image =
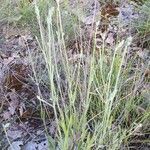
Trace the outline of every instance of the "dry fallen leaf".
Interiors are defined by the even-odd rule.
[[[22,147],[23,143],[22,141],[16,141],[12,143],[8,149],[9,150],[21,150],[21,145]]]
[[[25,150],[37,150],[38,145],[36,145],[38,144],[32,141],[28,142],[23,148]]]
[[[38,144],[38,150],[48,150],[49,149],[48,145],[49,147],[47,139],[46,141],[44,141]]]
[[[113,33],[109,33],[107,36],[106,41],[105,42],[109,44],[110,44],[111,47],[113,45],[115,40],[114,41],[114,37]]]
[[[101,14],[103,18],[104,19],[108,19],[110,17],[114,16],[118,16],[119,15],[118,6],[112,3],[107,3],[102,9]]]
[[[149,57],[149,50],[145,49],[143,49],[137,52],[137,53],[140,58],[144,60],[148,59]]]
[[[3,119],[5,120],[10,119],[12,115],[14,115],[17,108],[18,108],[19,104],[18,98],[15,92],[16,91],[11,91],[13,92],[9,92],[7,95],[7,99],[9,102],[8,108],[6,112],[5,110],[2,114]]]
[[[8,130],[7,133],[8,137],[9,137],[14,140],[21,137],[22,135],[22,131],[21,130],[17,130],[11,131],[13,130]]]
[[[16,109],[19,105],[18,97],[17,96],[15,92],[16,91],[11,91],[13,92],[8,93],[8,97],[9,96],[11,100],[9,104],[10,106],[9,105],[8,109],[11,115],[14,115]]]
[[[4,120],[7,120],[11,118],[11,115],[9,111],[4,111],[6,112],[3,112],[1,116],[2,116]]]
[[[4,58],[3,63],[5,66],[9,65],[14,59],[14,57],[7,57],[9,58]]]
[[[18,41],[18,45],[25,48],[26,46],[26,38],[25,40],[24,36],[20,36]]]

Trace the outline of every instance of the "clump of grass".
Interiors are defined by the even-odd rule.
[[[143,97],[137,97],[130,87],[134,87],[136,81],[139,76],[135,73],[130,78],[129,73],[131,68],[127,64],[123,69],[122,67],[125,61],[129,45],[131,44],[132,40],[130,36],[126,41],[118,41],[113,56],[110,56],[108,64],[104,53],[105,49],[99,49],[100,56],[96,57],[96,51],[93,47],[91,56],[86,58],[86,64],[81,66],[82,58],[77,63],[72,65],[69,61],[67,54],[66,43],[64,36],[65,32],[63,26],[61,6],[57,2],[56,11],[56,18],[53,18],[54,12],[54,8],[50,8],[47,18],[47,29],[45,30],[42,23],[39,9],[37,5],[35,5],[35,10],[40,30],[40,34],[41,36],[39,42],[44,58],[48,73],[47,73],[49,80],[49,89],[51,93],[51,98],[47,101],[42,99],[40,92],[38,97],[41,102],[46,104],[53,108],[57,125],[56,143],[57,147],[63,150],[70,149],[120,149],[123,143],[125,143],[130,135],[134,132],[138,125],[143,123],[148,116],[147,108],[145,113],[138,116],[136,114],[137,105],[141,103]],[[62,75],[65,82],[65,86],[61,85]],[[56,27],[54,31],[53,19],[56,19]],[[36,70],[35,72],[36,83],[38,80],[36,77]]]

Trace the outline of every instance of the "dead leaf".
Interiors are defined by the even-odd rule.
[[[144,72],[144,76],[148,78],[149,80],[150,76],[150,69],[146,69]]]
[[[49,147],[47,139],[46,141],[44,141],[38,144],[38,150],[48,150],[49,149],[48,145]]]
[[[12,143],[8,149],[9,150],[21,150],[21,145],[22,147],[23,143],[22,141],[16,141]]]
[[[11,115],[9,111],[4,111],[6,112],[3,112],[1,116],[2,116],[4,120],[7,120],[11,118]]]
[[[15,89],[15,91],[17,91],[21,89],[23,85],[23,84],[26,80],[25,79],[27,75],[28,70],[27,66],[22,63],[18,62],[20,63],[16,63],[14,62],[13,66],[12,64],[9,72],[8,74],[7,72],[4,82],[4,86],[5,86],[9,89]]]
[[[3,63],[5,66],[9,65],[14,59],[14,57],[7,57],[9,58],[4,58]]]
[[[21,121],[22,119],[26,119],[30,118],[33,114],[33,109],[29,108],[21,114],[23,115],[21,116],[20,117]]]
[[[17,108],[19,103],[18,100],[14,100],[16,101],[12,101],[10,104],[10,107],[8,109],[11,115],[14,115],[15,113],[16,108]]]
[[[15,91],[12,90],[12,92],[10,92],[6,95],[7,99],[8,103],[9,102],[7,107],[8,107],[7,111],[6,111],[3,113],[2,114],[3,119],[5,120],[10,119],[12,115],[14,115],[16,110],[19,106],[18,96],[16,95]]]
[[[118,6],[114,4],[110,3],[107,3],[102,9],[101,13],[102,17],[102,19],[107,19],[113,16],[118,16],[119,15]]]
[[[24,37],[25,36],[20,36],[18,41],[18,45],[22,47],[26,47],[26,41]]]
[[[113,45],[115,40],[114,39],[114,34],[113,33],[109,33],[107,36],[106,41],[105,42],[109,44],[110,44],[111,47]]]
[[[23,148],[25,150],[37,150],[38,145],[36,145],[38,144],[32,141],[28,142]]]
[[[138,51],[137,53],[140,58],[144,60],[146,60],[149,56],[149,50],[145,49]]]
[[[14,115],[16,109],[19,105],[18,97],[17,96],[15,92],[16,91],[11,91],[13,92],[9,92],[8,95],[9,96],[11,100],[9,104],[10,106],[9,105],[8,109],[11,115]]]
[[[13,130],[15,131],[11,130],[8,130],[7,133],[8,137],[14,140],[21,137],[22,135],[22,131],[20,130]]]

